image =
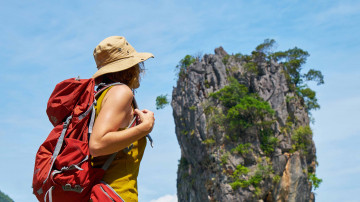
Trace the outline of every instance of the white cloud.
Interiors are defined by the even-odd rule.
[[[175,195],[166,195],[164,196],[163,196],[157,199],[149,201],[152,202],[177,202],[177,196]]]

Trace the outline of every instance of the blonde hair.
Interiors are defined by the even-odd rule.
[[[128,88],[134,89],[138,88],[140,83],[140,79],[141,75],[140,74],[144,72],[143,63],[138,63],[132,67],[122,71],[111,73],[106,74],[99,77],[95,79],[96,84],[104,83],[107,84],[118,82],[120,82],[125,84],[130,87]]]

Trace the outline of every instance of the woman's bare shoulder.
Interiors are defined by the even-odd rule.
[[[133,97],[133,93],[131,89],[126,85],[115,85],[117,86],[113,86],[107,93],[106,98],[105,96],[106,102],[116,103],[116,105],[119,105],[121,103],[127,105],[132,102]]]

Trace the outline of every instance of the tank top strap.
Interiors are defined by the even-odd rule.
[[[106,94],[113,86],[110,86],[110,87],[103,91],[99,97],[97,99],[97,105],[95,106],[96,112],[96,118],[100,112],[101,108],[102,102]]]

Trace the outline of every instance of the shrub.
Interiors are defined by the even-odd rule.
[[[219,101],[225,108],[224,113],[213,113],[215,112],[214,108],[210,108],[213,110],[212,122],[210,123],[220,125],[225,127],[226,132],[233,140],[237,140],[237,133],[245,131],[248,128],[252,126],[259,126],[264,127],[270,124],[268,122],[264,121],[266,117],[272,118],[275,112],[268,103],[264,101],[257,95],[249,92],[247,87],[241,84],[234,78],[230,76],[229,81],[231,83],[218,91],[210,94],[210,98],[211,97]],[[205,111],[209,111],[211,109],[205,109]]]
[[[222,61],[225,66],[227,64],[230,57],[230,55],[227,55],[223,57]]]
[[[294,150],[298,150],[305,151],[308,146],[311,142],[312,132],[311,128],[308,126],[301,126],[299,127],[293,131],[293,133],[291,139],[293,142],[293,148]]]
[[[215,143],[215,140],[211,138],[209,138],[201,142],[207,145],[211,145]]]
[[[239,103],[242,98],[246,95],[248,94],[248,88],[245,86],[240,84],[235,78],[231,77],[229,78],[230,84],[226,86],[218,91],[210,94],[210,97],[212,97],[219,100],[226,108],[230,108],[234,106],[238,103]]]
[[[258,74],[258,68],[256,64],[257,63],[251,62],[249,62],[245,64],[244,67],[246,71],[251,73],[254,74]]]
[[[189,109],[189,110],[194,111],[198,108],[197,107],[193,105],[194,106],[190,106]]]
[[[274,39],[265,39],[263,43],[258,45],[255,49],[256,54],[257,53],[260,53],[264,55],[262,56],[268,56],[272,54],[274,46],[275,46],[276,42]]]
[[[187,135],[188,133],[189,132],[185,129],[181,130],[181,132],[182,135]]]
[[[246,167],[240,164],[236,167],[236,169],[232,175],[232,178],[235,179],[233,183],[230,183],[231,186],[233,190],[234,190],[240,187],[244,188],[250,186],[250,182],[249,181],[244,179],[243,176],[244,175],[248,174],[249,170],[250,172],[249,168]]]
[[[236,169],[233,174],[233,177],[239,177],[244,174],[246,174],[250,171],[249,168],[246,167],[240,164],[236,167]]]
[[[315,110],[320,108],[320,106],[317,101],[316,94],[317,93],[309,88],[297,88],[297,93],[303,97],[305,104],[305,106],[307,110],[311,110],[313,109]]]
[[[177,72],[177,75],[179,79],[184,79],[187,73],[188,67],[193,63],[197,60],[196,59],[195,57],[190,55],[186,55],[183,59],[181,59],[179,63],[176,67],[175,71]]]
[[[206,80],[205,79],[204,84],[206,88],[210,88],[210,84],[208,80]]]
[[[207,116],[211,115],[208,121],[207,129],[209,129],[209,127],[213,128],[216,131],[221,132],[219,131],[223,132],[225,129],[224,123],[226,119],[224,114],[221,109],[211,106],[205,108],[204,112]]]
[[[280,182],[281,177],[279,175],[275,175],[273,178],[273,182],[277,184],[279,182]]]
[[[273,134],[274,133],[272,129],[268,128],[264,128],[260,130],[260,146],[262,150],[263,150],[266,155],[270,155],[273,152],[279,141],[278,140]]]
[[[258,167],[253,176],[250,176],[248,180],[245,180],[244,175],[248,174],[250,170],[246,167],[240,164],[236,168],[232,176],[233,180],[234,178],[234,182],[229,184],[231,185],[231,186],[234,190],[240,187],[245,188],[251,186],[249,185],[253,185],[255,189],[258,188],[258,187],[260,183],[263,179],[268,177],[274,172],[271,165],[264,166],[261,164],[258,165]]]
[[[242,60],[243,60],[244,55],[243,55],[240,53],[236,53],[234,56],[235,61],[240,62]]]
[[[226,152],[223,156],[222,154],[220,161],[221,159],[221,164],[223,165],[227,164],[227,161],[230,154],[228,153],[230,152]]]
[[[159,95],[161,96],[157,96],[156,101],[156,108],[157,110],[162,109],[167,105],[169,104],[169,102],[167,98],[167,95]]]
[[[235,148],[230,151],[234,153],[235,152],[236,152],[242,155],[248,154],[251,150],[252,151],[251,147],[250,149],[251,145],[250,143],[245,143],[247,144],[240,144]]]
[[[315,191],[318,187],[319,187],[323,180],[319,178],[317,178],[317,177],[314,173],[310,173],[308,176],[309,180],[312,184],[314,188]]]

